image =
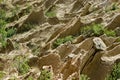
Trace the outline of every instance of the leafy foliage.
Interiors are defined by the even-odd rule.
[[[0,15],[1,13],[0,18],[0,42],[2,45],[2,47],[6,47],[7,43],[6,39],[8,38],[6,37],[9,37],[15,34],[15,29],[14,28],[6,30],[6,25],[7,23],[6,18],[6,14],[4,10],[0,9]]]
[[[15,65],[17,68],[20,74],[24,74],[28,72],[30,68],[30,66],[28,64],[28,60],[26,58],[19,56],[15,59]]]
[[[115,64],[111,73],[109,76],[107,76],[106,80],[115,80],[120,79],[120,63],[116,64]]]
[[[7,37],[9,37],[13,36],[16,32],[16,28],[12,28],[6,31],[7,33]]]
[[[42,70],[40,75],[38,79],[39,80],[52,80],[52,76],[51,78],[52,75],[51,72],[50,72],[46,70]]]
[[[95,36],[99,36],[103,34],[103,29],[102,25],[98,24],[97,25],[93,25],[93,31]]]
[[[80,76],[80,80],[90,80],[90,79],[87,75],[81,74]]]
[[[94,25],[83,27],[81,30],[81,34],[87,37],[95,36],[99,36],[103,34],[103,29],[102,25],[98,24],[92,24]]]
[[[115,37],[116,35],[115,31],[111,30],[109,30],[105,28],[100,24],[92,24],[94,25],[83,27],[81,30],[81,34],[85,36],[86,37],[99,36],[105,34],[108,36],[112,36]]]
[[[6,43],[7,31],[6,33],[5,28],[6,22],[4,20],[0,19],[0,27],[1,25],[0,30],[0,41],[2,45],[2,47],[6,47],[7,41]]]
[[[115,37],[116,36],[116,32],[112,30],[109,30],[105,29],[104,32],[107,36],[110,36]]]
[[[71,36],[67,36],[63,38],[59,38],[55,41],[53,45],[55,48],[62,44],[66,43],[65,42],[71,41],[75,38],[74,37],[70,35]]]

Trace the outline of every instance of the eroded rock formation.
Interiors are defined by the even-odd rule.
[[[47,71],[49,77],[49,73],[51,73],[52,80],[79,80],[81,74],[85,74],[92,80],[103,80],[111,73],[113,66],[116,62],[120,60],[120,27],[120,19],[119,8],[120,10],[119,0],[63,0],[8,0],[0,2],[0,9],[7,10],[6,15],[9,17],[5,21],[10,23],[7,23],[5,29],[8,30],[14,28],[16,29],[16,33],[10,37],[5,38],[7,44],[6,47],[2,47],[3,43],[2,40],[0,43],[0,71],[3,71],[4,77],[3,75],[2,80],[8,80],[13,79],[14,76],[16,80],[28,80],[29,77],[33,77],[33,80],[39,80],[43,79],[44,70]],[[87,32],[87,34],[91,36],[87,37],[81,33],[82,29],[88,26],[90,27],[94,24],[102,24],[102,28],[115,31],[116,33],[114,36],[114,32],[106,33],[108,31],[100,31],[99,28]],[[25,66],[25,67],[29,69],[26,73],[22,74],[19,65]],[[27,58],[28,66],[24,64],[22,65],[22,62],[26,61]],[[73,40],[68,40],[72,37],[63,39],[68,36],[72,36]],[[1,32],[0,37],[1,41],[3,36]],[[103,34],[98,35],[99,31]],[[97,32],[97,35],[93,34]],[[113,35],[112,37],[107,35]],[[53,45],[57,44],[57,46]],[[0,25],[1,27],[1,22]]]

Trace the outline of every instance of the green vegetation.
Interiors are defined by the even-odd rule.
[[[52,8],[45,11],[45,15],[50,18],[52,18],[56,16],[55,7],[52,7]]]
[[[116,32],[112,30],[110,30],[104,29],[104,34],[107,34],[105,35],[115,37],[116,36]]]
[[[120,79],[120,61],[117,65],[117,63],[115,64],[111,73],[109,76],[107,76],[106,80],[115,80]]]
[[[6,42],[8,36],[9,37],[10,37],[15,34],[16,29],[13,28],[6,30],[6,26],[7,22],[6,20],[7,20],[6,16],[6,12],[4,10],[0,9],[0,15],[1,13],[0,18],[0,43],[3,45],[1,46],[5,48],[7,44],[7,40]]]
[[[16,31],[17,29],[16,28],[12,28],[7,30],[6,29],[7,35],[7,37],[10,37],[14,35],[15,33],[16,35]]]
[[[118,5],[120,4],[116,3],[113,3],[111,7],[111,10],[114,10],[119,9]]]
[[[81,30],[81,34],[85,36],[86,37],[99,36],[105,34],[108,36],[110,36],[115,37],[116,35],[115,31],[111,30],[109,30],[105,28],[100,24],[92,24],[91,26],[87,26],[82,28]]]
[[[6,39],[7,37],[7,33],[5,29],[6,22],[4,20],[0,19],[0,27],[1,25],[0,30],[0,42],[2,45],[2,47],[6,47],[7,43]]]
[[[31,76],[30,76],[26,79],[29,80],[33,80],[35,79]]]
[[[80,80],[90,80],[90,79],[87,75],[81,74],[80,76]]]
[[[7,11],[3,10],[3,9],[0,9],[0,43],[1,43],[1,45],[2,47],[5,48],[7,44],[7,38],[13,36],[15,34],[17,30],[16,30],[16,28],[13,28],[14,27],[6,29],[6,24],[12,21],[12,20],[10,20],[11,18],[9,19],[9,17],[6,16]],[[14,18],[19,19],[19,16],[18,13],[20,9],[19,9],[19,6],[16,5],[15,9],[12,10],[11,12],[12,12],[12,16],[14,16]],[[30,23],[24,24],[23,26],[24,26],[23,29],[21,31],[24,32],[24,31],[27,31],[30,30],[31,28],[33,28],[33,25],[30,24]],[[29,13],[30,12],[31,7],[28,7],[26,10],[24,10],[25,13]],[[14,19],[13,19],[14,20]]]
[[[71,41],[75,38],[74,37],[70,35],[71,36],[67,36],[63,38],[59,38],[55,41],[53,45],[55,48],[62,44],[67,43],[65,42]]]
[[[18,71],[19,71],[20,74],[24,74],[28,72],[30,68],[29,64],[28,66],[28,61],[25,57],[19,56],[15,58],[15,66],[16,66]]]
[[[94,25],[83,27],[81,30],[81,34],[87,37],[95,36],[99,36],[103,34],[103,30],[104,30],[102,26],[103,25],[97,24],[92,24]]]
[[[107,12],[112,11],[119,9],[119,4],[117,3],[112,3],[110,6],[106,7],[105,11]]]
[[[45,15],[50,18],[52,18],[56,16],[56,13],[51,11],[52,12],[46,12],[46,14]]]
[[[5,76],[5,73],[2,71],[0,71],[0,80]]]
[[[29,4],[28,6],[27,4],[25,9],[20,9],[22,8],[18,5],[15,5],[15,7],[9,11],[12,13],[8,16],[7,17],[7,22],[12,22],[16,20],[19,20],[19,18],[30,13],[32,9],[32,8]]]
[[[38,79],[39,80],[52,80],[52,76],[51,72],[50,72],[47,70],[42,70],[40,75]]]

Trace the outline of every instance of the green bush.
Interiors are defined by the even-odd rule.
[[[3,24],[0,28],[0,32],[1,36],[0,41],[2,45],[2,47],[4,47],[5,48],[7,44],[7,38],[12,36],[16,33],[16,29],[12,28],[6,31],[6,29],[4,25]]]
[[[50,72],[46,70],[42,70],[40,75],[38,79],[39,80],[52,80],[52,76],[51,72]]]
[[[103,26],[99,24],[95,25],[93,25],[93,31],[95,36],[99,36],[103,34],[104,32]]]
[[[92,28],[89,26],[85,26],[87,27],[83,27],[81,30],[81,34],[87,37],[93,36],[92,32],[93,34],[93,32]]]
[[[116,32],[112,30],[109,30],[105,29],[104,31],[104,35],[105,33],[108,37],[109,36],[115,37],[116,36]]]
[[[92,24],[91,26],[87,26],[82,28],[81,30],[81,34],[87,37],[95,36],[99,36],[103,34],[103,26],[99,24]]]
[[[114,65],[113,69],[110,75],[107,76],[106,80],[115,80],[120,79],[120,61],[119,63]]]
[[[16,32],[16,28],[12,28],[10,29],[9,29],[5,32],[7,32],[7,37],[9,37],[13,36]]]
[[[25,57],[19,56],[15,58],[15,64],[13,65],[15,65],[17,69],[20,74],[24,74],[28,72],[30,68],[29,64],[28,66],[28,61]]]
[[[6,47],[7,42],[6,41],[7,33],[5,29],[6,22],[4,20],[0,19],[0,41],[2,45],[2,47]]]
[[[24,74],[28,72],[30,68],[27,62],[28,61],[23,61],[25,62],[21,62],[19,65],[19,68],[18,69],[19,73]]]
[[[7,40],[6,42],[7,38],[8,37],[9,37],[15,34],[15,29],[14,28],[6,30],[6,25],[7,23],[6,18],[6,14],[4,10],[0,9],[0,43],[3,45],[1,46],[5,48],[7,44]]]
[[[91,26],[87,26],[82,28],[81,30],[81,34],[85,36],[86,37],[99,36],[105,34],[108,36],[112,36],[115,37],[116,35],[115,31],[106,29],[107,28],[103,28],[105,27],[100,24],[92,24]]]
[[[55,48],[62,44],[67,43],[65,42],[71,41],[75,38],[74,37],[70,35],[71,36],[67,36],[63,38],[58,38],[53,44],[53,45]]]

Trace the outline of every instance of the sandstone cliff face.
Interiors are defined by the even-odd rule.
[[[4,10],[7,18],[3,18],[4,15],[1,12],[0,20],[5,21],[6,25],[5,24],[5,29],[0,28],[0,69],[1,73],[0,80],[8,80],[12,79],[19,80],[82,80],[79,76],[83,74],[88,76],[92,80],[105,80],[107,76],[111,74],[114,64],[119,63],[120,61],[120,11],[120,0],[6,0],[4,1],[0,1],[0,11]],[[10,29],[15,29],[15,34],[9,37],[5,36],[3,39],[3,35],[7,33]],[[0,22],[0,27],[4,26],[4,24]],[[102,28],[98,25],[98,24],[102,24]],[[3,42],[8,44],[4,46]]]

